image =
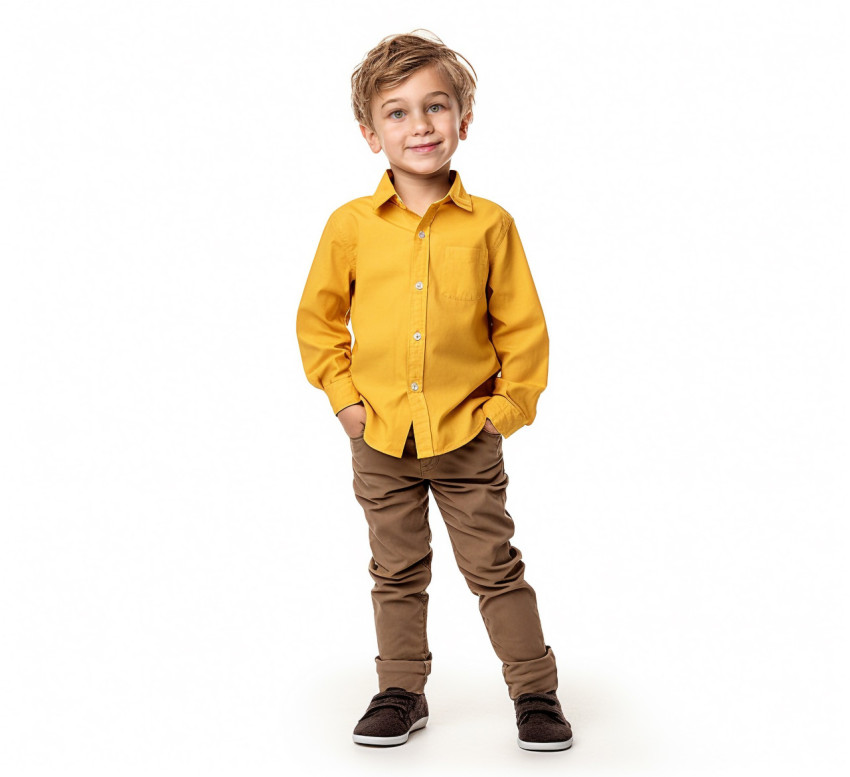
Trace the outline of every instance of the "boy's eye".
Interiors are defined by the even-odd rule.
[[[393,119],[400,119],[404,117],[406,111],[399,109],[390,113],[389,117]],[[427,112],[431,112],[435,113],[445,108],[442,104],[433,104],[427,108]]]

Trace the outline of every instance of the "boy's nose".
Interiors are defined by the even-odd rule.
[[[426,131],[432,129],[432,124],[430,116],[427,114],[419,114],[416,118],[414,125],[414,130],[419,131]]]

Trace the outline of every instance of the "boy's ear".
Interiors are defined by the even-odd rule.
[[[472,111],[469,111],[466,115],[461,121],[459,128],[459,138],[464,141],[468,135],[469,125],[472,121],[473,117]]]
[[[363,136],[366,140],[373,153],[379,153],[382,149],[381,143],[376,133],[365,125],[361,124],[360,129]]]

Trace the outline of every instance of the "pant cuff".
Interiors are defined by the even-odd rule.
[[[382,660],[379,655],[375,659],[379,682],[379,691],[382,692],[391,687],[397,687],[415,693],[423,693],[427,677],[431,671],[431,663],[432,655],[429,651],[426,660]]]
[[[547,645],[545,654],[540,658],[527,661],[503,663],[503,675],[508,686],[510,698],[514,701],[520,694],[557,690],[557,670],[555,657],[551,647]]]

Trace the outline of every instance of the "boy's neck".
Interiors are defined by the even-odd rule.
[[[399,197],[407,208],[420,216],[424,214],[432,203],[440,200],[447,194],[451,187],[449,172],[450,168],[448,164],[439,170],[427,175],[415,175],[391,166],[393,185]]]

